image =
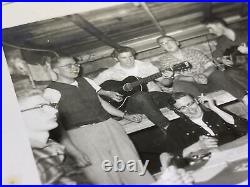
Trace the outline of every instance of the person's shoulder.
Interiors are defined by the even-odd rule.
[[[135,64],[138,66],[152,66],[153,64],[148,60],[142,60],[144,61],[139,60],[135,60]]]
[[[109,67],[101,73],[106,72],[104,73],[108,72],[111,72],[116,70],[121,69],[120,65],[121,64],[118,63],[114,64],[114,65]]]
[[[57,90],[52,88],[46,88],[44,91],[43,96],[45,99],[53,103],[58,103],[58,101],[59,101],[61,97],[61,93]]]
[[[197,49],[193,48],[185,48],[181,50],[188,53],[201,53],[201,51]]]
[[[135,64],[138,65],[142,65],[146,63],[147,63],[147,62],[139,60],[135,60]]]
[[[167,130],[172,131],[179,131],[180,128],[184,128],[183,127],[187,122],[182,118],[180,117],[176,119],[170,121],[170,124]]]

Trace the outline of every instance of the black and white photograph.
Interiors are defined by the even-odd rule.
[[[69,185],[92,184],[129,184],[169,185],[222,184],[248,184],[248,2],[2,2],[2,173],[2,184],[62,184]]]

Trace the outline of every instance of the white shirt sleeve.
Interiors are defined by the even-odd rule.
[[[113,73],[115,73],[115,70],[114,72],[112,67],[108,69],[103,71],[104,72],[99,73],[98,76],[93,79],[95,83],[99,85],[106,81],[107,80],[113,80]]]
[[[58,103],[61,97],[61,93],[58,91],[54,89],[48,88],[46,88],[43,95],[44,98],[51,103]]]
[[[92,80],[86,77],[84,77],[88,82],[96,91],[97,92],[102,88],[98,85]]]

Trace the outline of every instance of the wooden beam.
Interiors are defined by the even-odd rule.
[[[91,34],[107,45],[112,47],[115,48],[120,48],[121,46],[113,41],[107,36],[99,30],[93,25],[78,14],[74,14],[74,15],[67,16],[67,18],[78,26]]]
[[[150,10],[146,3],[142,2],[139,4],[141,4],[143,8],[149,16],[154,24],[157,28],[161,34],[161,35],[165,35],[165,31],[164,30],[159,23],[152,12]]]

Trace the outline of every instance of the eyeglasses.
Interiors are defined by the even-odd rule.
[[[43,104],[39,104],[38,106],[26,109],[21,110],[21,112],[24,112],[37,109],[43,109],[45,107],[51,107],[55,109],[59,108],[58,107],[58,103],[51,103],[49,104],[45,103]]]
[[[183,106],[179,108],[176,109],[178,110],[183,110],[181,111],[186,110],[190,107],[195,104],[195,101],[193,101],[189,103],[185,106]]]
[[[74,63],[76,64],[69,64],[61,66],[56,66],[56,68],[59,67],[67,67],[67,68],[80,67],[82,65],[78,63]]]

